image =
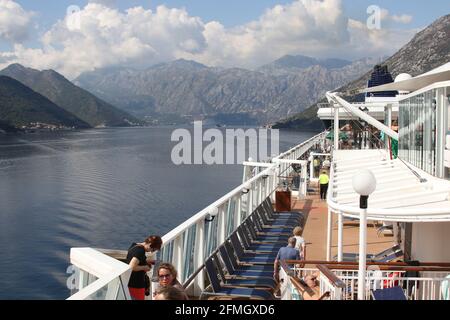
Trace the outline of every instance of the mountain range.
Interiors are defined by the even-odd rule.
[[[413,39],[392,56],[385,60],[382,64],[387,66],[394,78],[401,73],[408,73],[414,76],[424,73],[440,66],[450,61],[450,14],[442,17],[426,28],[415,35]],[[318,105],[315,103],[304,111],[274,124],[274,128],[313,129],[320,130],[323,126],[317,116]],[[336,90],[343,93],[349,101],[362,101],[363,95],[357,93],[367,86],[367,82],[370,77],[371,71]],[[325,101],[323,98],[319,103]]]
[[[50,121],[72,127],[125,126],[143,123],[138,118],[152,121],[160,119],[178,122],[209,118],[219,122],[269,124],[275,123],[274,128],[289,128],[319,130],[323,125],[317,117],[317,102],[324,97],[326,91],[335,90],[345,93],[348,98],[354,101],[362,97],[355,92],[365,87],[372,68],[378,61],[366,59],[351,62],[339,59],[319,59],[303,56],[285,56],[256,70],[209,67],[193,61],[179,60],[154,66],[141,70],[130,68],[110,68],[84,73],[72,82],[52,70],[38,71],[18,65],[12,65],[1,71],[0,92],[0,129],[20,126],[25,123]],[[394,76],[404,72],[414,76],[434,68],[450,60],[450,14],[439,19],[416,35],[412,40],[395,54],[383,62]]]
[[[43,96],[59,108],[63,120],[67,112],[84,124],[80,127],[102,127],[127,126],[141,122],[134,117],[123,111],[118,109],[93,95],[87,91],[76,86],[60,74],[52,70],[48,70],[40,71],[22,66],[18,64],[13,64],[0,72],[1,75],[14,79],[31,89],[35,93],[34,97]],[[24,117],[21,121],[12,121],[13,125],[22,124],[28,118]],[[33,105],[33,100],[29,100],[30,106],[37,107],[38,103]],[[20,94],[16,98],[21,99]],[[43,120],[39,122],[49,123]],[[53,120],[51,124],[56,123]],[[51,119],[46,118],[47,121]]]
[[[9,77],[4,76],[0,76],[0,117],[2,124],[0,124],[0,129],[11,131],[12,127],[28,126],[31,123],[45,123],[59,126],[83,128],[89,128],[88,124],[58,106],[48,99],[32,90],[18,81]]]
[[[102,99],[138,117],[157,118],[164,116],[183,117],[187,119],[198,118],[211,118],[237,122],[243,120],[263,124],[267,124],[303,110],[314,102],[327,91],[342,85],[366,72],[377,62],[372,59],[364,59],[353,62],[336,59],[320,60],[304,56],[286,56],[256,70],[249,70],[237,68],[221,68],[209,67],[193,61],[179,60],[153,66],[143,70],[128,68],[115,68],[101,69],[85,73],[74,80],[75,84],[91,92]]]

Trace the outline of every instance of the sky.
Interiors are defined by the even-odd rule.
[[[117,66],[146,67],[153,64],[180,59],[191,59],[210,66],[237,67],[253,69],[286,55],[302,54],[320,58],[341,58],[352,60],[368,57],[378,58],[390,55],[407,43],[415,34],[438,18],[450,12],[450,2],[439,0],[357,0],[215,0],[82,0],[0,0],[0,69],[14,62],[38,69],[55,69],[71,79],[84,72],[100,68]],[[377,11],[366,12],[375,4]],[[378,24],[373,17],[380,17]]]

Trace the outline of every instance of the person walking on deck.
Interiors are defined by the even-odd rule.
[[[286,291],[287,279],[280,278],[280,267],[281,269],[280,261],[287,260],[300,260],[300,251],[295,248],[297,240],[295,237],[290,237],[288,240],[288,246],[280,248],[278,253],[274,262],[274,280],[278,283],[277,287],[274,291],[276,297],[281,295],[281,291],[282,292]]]
[[[326,200],[327,199],[327,195],[329,182],[329,177],[326,171],[323,171],[319,178],[320,190],[320,196],[322,200]]]
[[[316,156],[313,161],[314,173],[316,177],[319,175],[320,169],[320,165],[321,165],[320,161]]]
[[[305,260],[306,258],[306,244],[304,238],[302,237],[303,229],[301,226],[298,226],[294,228],[293,233],[296,240],[296,243],[295,248],[299,251],[300,255],[300,260]]]
[[[326,157],[326,158],[322,165],[324,169],[329,170],[331,167],[331,162],[329,158],[330,157]]]

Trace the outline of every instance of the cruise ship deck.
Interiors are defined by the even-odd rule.
[[[418,77],[397,77],[396,82],[368,88],[370,92],[390,91],[383,100],[384,122],[370,115],[370,111],[348,102],[338,93],[328,92],[329,111],[333,116],[333,129],[320,134],[265,162],[244,161],[243,183],[198,213],[163,237],[163,246],[155,258],[159,261],[172,263],[179,272],[179,279],[189,296],[199,299],[369,300],[450,300],[450,208],[450,64]],[[68,299],[130,299],[127,284],[131,271],[128,265],[120,261],[127,252],[86,248],[71,248],[71,262],[80,272],[78,290]],[[279,248],[285,246],[297,225],[303,226],[303,237],[306,242],[306,260],[281,261],[279,282],[274,280],[274,261]],[[330,157],[328,194],[326,202],[314,193],[319,179],[314,160]],[[284,211],[280,204],[286,205],[279,196],[282,192],[292,194],[290,210]],[[351,114],[352,118],[339,119],[344,114]]]
[[[292,203],[293,210],[303,212],[307,218],[304,228],[303,235],[307,245],[307,260],[318,261],[326,261],[327,257],[327,226],[328,206],[326,201],[321,200],[318,195],[309,195],[304,199],[294,199]],[[394,241],[392,233],[381,233],[378,231],[381,226],[380,224],[368,223],[367,246],[368,253],[375,253],[380,252],[392,247]],[[346,253],[353,253],[357,254],[359,249],[359,221],[348,221],[344,224],[343,233],[343,248]],[[338,255],[338,246],[337,242],[338,236],[338,229],[337,220],[334,220],[332,228],[332,237],[331,254],[333,258]]]

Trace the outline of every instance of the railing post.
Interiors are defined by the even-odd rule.
[[[331,210],[329,209],[328,208],[328,213],[327,232],[327,247],[326,260],[328,261],[332,261],[331,256],[332,238],[332,223],[333,225],[332,218],[333,214]]]
[[[334,110],[335,111],[334,118],[334,148],[335,150],[339,150],[339,130],[340,132],[339,123],[339,111],[340,109],[338,105],[336,103]]]
[[[242,221],[242,194],[237,198],[237,202],[235,212],[235,230],[241,225]]]
[[[89,275],[83,270],[77,267],[74,267],[79,269],[78,286],[78,291],[81,291],[84,287],[87,282]]]
[[[179,280],[182,284],[184,281],[184,271],[183,273],[184,267],[185,259],[183,259],[183,233],[177,237],[174,241],[173,248],[173,255],[172,260],[173,264],[178,272],[180,278]]]
[[[262,200],[262,193],[263,189],[262,191],[263,185],[263,179],[260,179],[258,182],[258,193],[256,207],[260,205],[262,201],[261,198]]]
[[[226,226],[226,222],[227,220],[225,206],[221,206],[223,207],[220,207],[218,217],[219,218],[218,225],[218,244],[221,244],[225,242]]]
[[[253,184],[251,184],[251,186],[249,190],[248,196],[246,217],[248,217],[253,211]]]
[[[302,194],[305,198],[307,195],[307,164],[305,163],[303,164],[302,165],[302,184]]]
[[[340,213],[338,215],[338,262],[342,262],[343,260],[343,215],[344,214]]]
[[[205,232],[205,220],[200,220],[202,221],[197,222],[196,229],[196,234],[194,246],[194,257],[195,261],[194,266],[194,270],[198,270],[204,263],[205,247],[204,230]],[[204,273],[202,270],[195,279],[194,284],[194,296],[200,296],[201,292],[203,292],[205,287],[205,282]]]

